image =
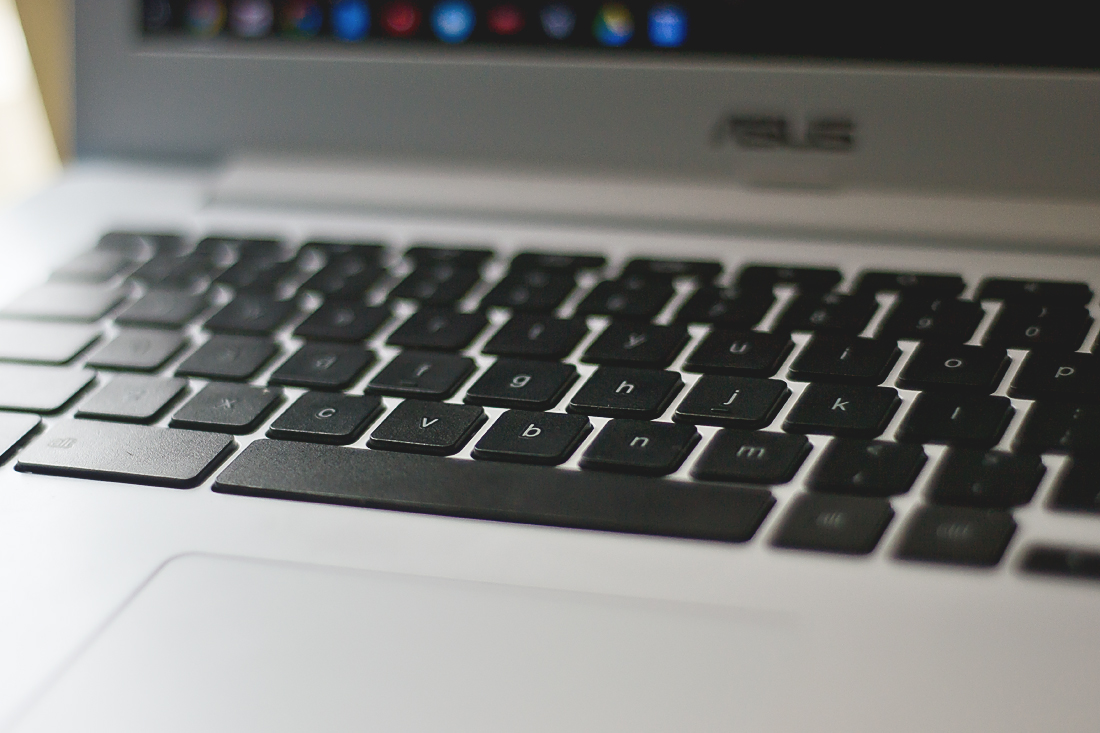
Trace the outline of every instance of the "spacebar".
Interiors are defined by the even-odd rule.
[[[564,470],[556,468],[469,461],[401,453],[268,440],[252,443],[215,479],[215,492],[342,504],[423,513],[554,526],[735,542],[749,540],[775,502],[769,491],[710,484]]]

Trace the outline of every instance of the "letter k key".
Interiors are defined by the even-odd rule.
[[[793,433],[811,433],[863,438],[872,438],[881,434],[901,403],[896,390],[891,388],[811,383],[806,388],[785,421],[783,427],[785,431]]]

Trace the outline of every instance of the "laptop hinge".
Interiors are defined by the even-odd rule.
[[[652,228],[788,233],[815,237],[856,236],[862,238],[934,241],[976,241],[1032,246],[1039,244],[1088,248],[1100,246],[1100,202],[997,198],[956,195],[840,190],[752,188],[725,182],[657,180],[385,163],[344,163],[321,160],[244,157],[230,161],[214,185],[213,207],[269,206],[447,216],[622,224]]]

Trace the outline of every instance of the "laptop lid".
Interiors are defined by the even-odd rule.
[[[1065,2],[1017,15],[933,3],[908,11],[885,12],[872,3],[847,3],[826,8],[807,2],[761,7],[746,2],[438,2],[211,0],[76,0],[76,148],[79,155],[213,161],[240,154],[454,164],[575,173],[622,173],[655,179],[1087,200],[1100,196],[1100,143],[1091,130],[1100,113],[1100,53],[1084,38],[1082,11]],[[448,38],[436,15],[448,9],[459,33]],[[400,30],[401,12],[415,13],[417,28],[409,34]],[[367,27],[356,36],[355,7]]]

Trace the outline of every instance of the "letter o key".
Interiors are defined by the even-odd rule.
[[[956,358],[950,358],[944,362],[944,366],[950,369],[958,368],[963,366],[964,364],[963,360]]]

